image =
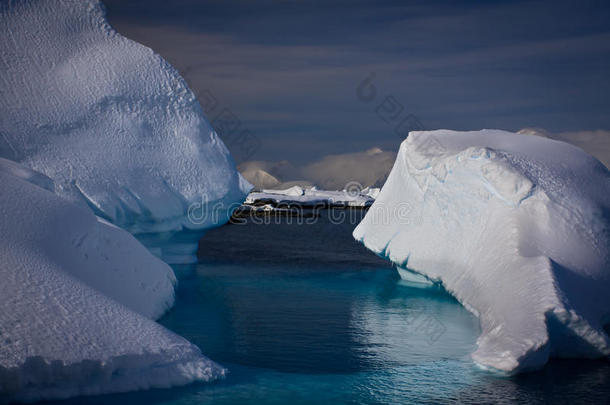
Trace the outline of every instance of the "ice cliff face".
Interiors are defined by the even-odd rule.
[[[71,199],[85,201],[97,215],[135,234],[143,234],[206,229],[226,222],[235,206],[244,199],[250,186],[238,173],[226,148],[206,120],[196,99],[176,70],[150,49],[123,37],[111,28],[105,19],[103,6],[96,0],[46,2],[40,1],[4,3],[0,5],[0,72],[0,156],[16,161],[53,179],[58,193]],[[199,213],[196,221],[189,220],[188,209],[193,205],[214,210],[215,214]]]
[[[413,132],[403,143],[390,176],[368,214],[354,232],[354,236],[372,250],[390,259],[402,269],[420,274],[440,283],[463,304],[480,318],[482,332],[473,358],[481,366],[510,373],[543,366],[550,356],[594,358],[610,354],[610,341],[602,327],[610,318],[610,172],[601,163],[577,147],[549,139],[494,130],[463,132],[440,130],[427,132]]]

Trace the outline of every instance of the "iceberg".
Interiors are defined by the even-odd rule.
[[[194,257],[197,242],[203,230],[225,223],[252,187],[239,174],[227,149],[207,121],[194,95],[175,69],[150,49],[119,35],[106,21],[102,4],[96,0],[73,2],[13,2],[0,5],[0,70],[2,74],[0,85],[0,156],[17,162],[54,180],[56,193],[75,201],[84,201],[100,217],[137,235],[164,258],[165,244],[179,244],[180,248],[171,252],[165,259]],[[184,230],[193,231],[189,239],[172,240],[172,234]],[[188,214],[194,204],[200,212],[194,221]]]
[[[207,381],[224,375],[225,370],[202,355],[197,347],[149,319],[159,317],[173,302],[174,274],[170,268],[150,253],[129,233],[97,218],[88,208],[59,196],[38,184],[44,176],[2,159],[0,163],[0,208],[0,264],[2,308],[0,321],[0,402],[25,401],[66,398],[71,396],[98,394],[186,384],[195,381]]]
[[[402,144],[394,166],[384,186],[366,216],[354,231],[353,236],[371,250],[395,263],[405,278],[439,283],[480,319],[481,333],[472,357],[483,368],[510,374],[541,367],[552,357],[599,358],[610,354],[610,341],[603,327],[610,319],[610,173],[603,164],[577,147],[551,139],[496,130],[464,132],[438,130],[412,132]]]

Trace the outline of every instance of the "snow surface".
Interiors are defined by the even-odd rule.
[[[390,259],[403,270],[418,273],[441,284],[480,319],[482,331],[473,358],[482,367],[512,373],[543,366],[550,356],[595,358],[610,355],[610,341],[602,327],[610,318],[610,172],[600,162],[577,147],[545,138],[493,130],[462,132],[441,130],[426,132],[412,132],[402,144],[392,172],[372,207],[354,232],[354,237],[375,252]]]
[[[198,348],[149,319],[158,316],[172,304],[174,275],[168,266],[152,255],[127,232],[97,219],[88,208],[72,202],[28,181],[33,176],[30,171],[2,162],[0,169],[0,230],[0,295],[2,302],[0,323],[0,402],[63,398],[77,395],[96,394],[185,384],[197,380],[205,381],[223,375],[224,370],[203,356]]]
[[[73,200],[85,200],[96,214],[133,233],[141,234],[206,229],[224,223],[230,218],[232,210],[242,202],[251,187],[238,173],[227,149],[206,120],[198,102],[176,70],[150,49],[121,36],[106,21],[102,4],[97,0],[51,2],[10,2],[0,6],[0,72],[0,156],[16,161],[54,180],[57,193]],[[214,208],[215,214],[194,222],[189,219],[188,210],[194,203]]]

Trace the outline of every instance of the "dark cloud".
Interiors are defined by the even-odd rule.
[[[309,161],[328,154],[361,151],[377,145],[385,149],[396,149],[401,140],[395,129],[397,123],[377,113],[375,108],[390,94],[403,108],[402,114],[414,114],[424,127],[460,129],[543,127],[555,132],[610,128],[610,3],[599,1],[402,1],[264,2],[242,1],[111,1],[106,1],[110,23],[123,34],[154,49],[180,70],[196,93],[209,89],[223,106],[230,108],[246,127],[261,140],[261,147],[251,159]],[[368,104],[356,98],[356,87],[373,71],[378,96]]]

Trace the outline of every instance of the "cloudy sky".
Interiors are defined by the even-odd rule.
[[[374,146],[396,150],[404,130],[410,127],[465,129],[497,128],[515,130],[525,127],[539,127],[554,132],[610,129],[610,1],[359,1],[225,1],[105,0],[110,23],[121,33],[156,50],[179,70],[202,101],[210,120],[230,114],[232,122],[239,119],[238,131],[249,131],[260,143],[253,153],[237,150],[236,142],[227,141],[237,160],[271,160],[310,161],[331,153],[363,151]],[[360,84],[372,76],[371,86]]]

